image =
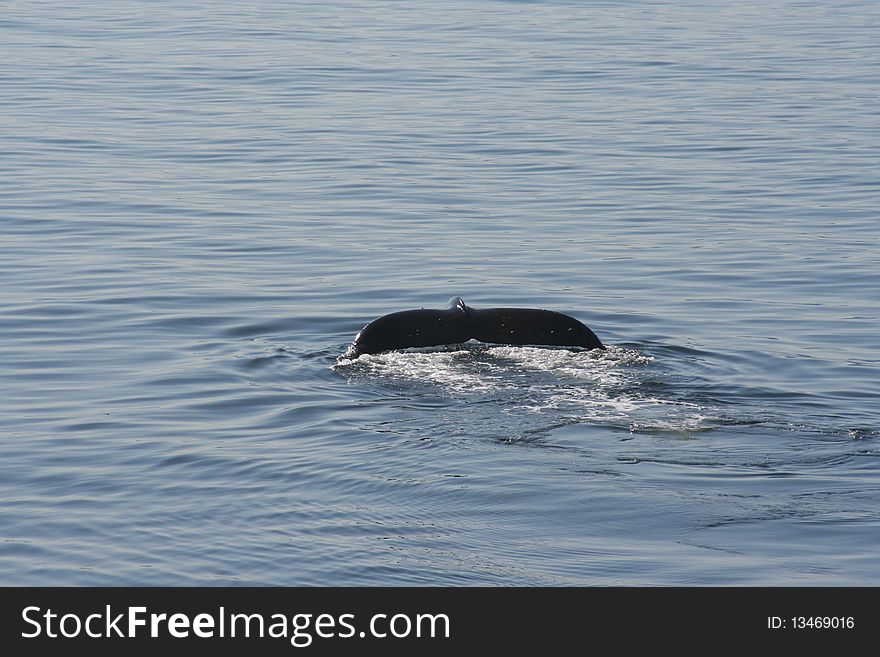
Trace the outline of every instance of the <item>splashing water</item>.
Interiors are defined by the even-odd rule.
[[[613,346],[606,350],[576,351],[557,348],[493,346],[471,342],[442,349],[409,350],[362,356],[356,360],[340,359],[335,368],[352,382],[392,387],[411,395],[440,394],[467,406],[484,408],[487,415],[506,417],[508,422],[525,422],[532,433],[539,426],[550,427],[580,423],[609,425],[635,432],[690,432],[711,429],[712,409],[703,404],[677,399],[672,393],[663,394],[663,380],[671,378],[670,373],[657,365],[655,357],[637,349]]]

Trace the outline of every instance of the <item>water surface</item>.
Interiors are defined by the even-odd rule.
[[[0,580],[12,585],[851,585],[880,584],[880,416],[880,237],[880,93],[879,9],[875,2],[499,2],[143,3],[121,0],[109,11],[95,3],[12,3],[0,22],[0,532]],[[456,294],[474,306],[542,307],[571,314],[589,325],[610,348],[600,353],[476,344],[337,360],[360,327],[381,314],[407,308],[441,307]]]

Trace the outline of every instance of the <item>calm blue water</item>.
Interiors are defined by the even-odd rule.
[[[871,1],[345,2],[120,2],[6,3],[0,32],[0,583],[16,585],[728,585],[880,585],[880,37],[880,4]],[[336,363],[355,333],[372,318],[399,309],[443,306],[455,294],[474,306],[542,307],[573,314],[611,346],[605,354],[467,344],[464,349],[385,354]]]

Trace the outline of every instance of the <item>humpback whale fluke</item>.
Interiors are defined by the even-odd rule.
[[[605,348],[593,331],[576,319],[564,314],[547,310],[519,308],[493,308],[480,310],[471,308],[459,297],[453,297],[444,310],[422,309],[401,311],[382,316],[366,325],[358,334],[345,354],[348,359],[362,355],[412,347],[425,347],[461,343],[474,339],[482,342],[513,345],[546,345],[592,349]]]

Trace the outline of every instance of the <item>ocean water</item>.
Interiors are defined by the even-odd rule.
[[[880,585],[880,4],[866,0],[521,2],[120,2],[6,3],[0,26],[0,585]],[[610,347],[604,352],[478,344],[338,359],[359,329],[382,313],[443,305],[456,294],[473,306],[543,307],[577,316]]]

